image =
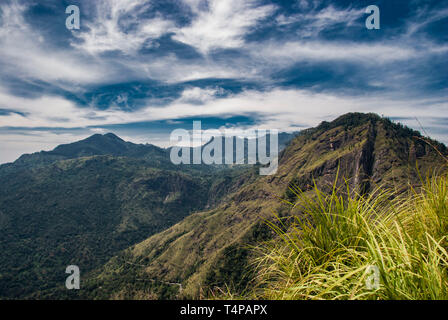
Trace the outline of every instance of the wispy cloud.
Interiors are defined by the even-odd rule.
[[[372,111],[393,117],[411,119],[416,115],[435,137],[447,141],[448,133],[444,131],[445,122],[436,121],[446,114],[448,69],[445,20],[448,8],[445,4],[432,0],[404,2],[399,5],[390,1],[379,0],[382,17],[381,30],[369,31],[364,27],[365,7],[357,2],[347,6],[345,2],[326,0],[273,1],[259,0],[172,0],[160,1],[120,0],[76,1],[81,7],[81,30],[64,30],[65,11],[61,2],[54,0],[39,1],[9,0],[0,2],[0,145],[6,154],[17,154],[11,141],[23,140],[27,147],[46,148],[52,144],[40,144],[46,139],[59,143],[63,137],[59,130],[76,138],[113,126],[132,125],[137,122],[168,121],[175,123],[184,119],[211,117],[226,119],[240,116],[251,120],[250,124],[267,128],[294,129],[315,125],[322,120],[329,120],[348,111]],[[45,28],[35,22],[42,18],[45,11],[45,19],[54,17],[55,24],[47,23]],[[143,141],[136,131],[128,137]],[[26,138],[28,133],[42,138]]]
[[[271,59],[284,59],[295,62],[300,61],[349,61],[355,63],[363,63],[374,64],[406,60],[414,58],[418,55],[417,51],[412,47],[384,43],[380,44],[376,43],[372,44],[360,44],[353,42],[349,42],[335,43],[327,41],[295,41],[297,42],[275,43],[257,45],[253,52],[260,58]]]
[[[1,8],[3,13],[0,22],[0,60],[3,66],[2,74],[8,73],[27,78],[32,78],[52,82],[62,81],[75,82],[90,83],[98,81],[104,77],[106,70],[95,64],[84,61],[81,56],[69,51],[62,49],[48,47],[46,39],[36,29],[29,25],[24,16],[27,6],[14,1],[2,4]]]
[[[73,31],[73,35],[83,41],[79,42],[74,42],[73,45],[92,54],[96,54],[108,51],[120,51],[127,54],[134,54],[144,46],[151,46],[150,40],[159,38],[160,36],[169,32],[174,26],[173,22],[165,19],[159,15],[149,18],[142,17],[147,11],[151,9],[152,2],[144,2],[137,0],[98,0],[96,3],[96,12],[94,20],[85,23],[87,31]]]
[[[204,53],[214,49],[222,49],[239,48],[244,45],[244,36],[250,29],[255,27],[259,21],[272,15],[275,10],[275,5],[264,5],[260,6],[257,0],[240,1],[238,0],[229,0],[225,1],[219,0],[210,0],[206,6],[201,5],[203,1],[187,1],[196,16],[191,25],[189,25],[174,31],[174,39],[192,46]]]
[[[316,8],[316,3],[309,3],[305,1],[298,4],[304,9],[309,9],[302,12],[287,15],[283,14],[276,17],[276,23],[281,27],[293,25],[299,25],[300,27],[296,29],[294,33],[297,37],[304,38],[317,37],[319,33],[327,28],[337,26],[341,27],[341,23],[345,27],[356,25],[365,12],[365,8],[337,8],[331,4],[328,6],[321,9]]]

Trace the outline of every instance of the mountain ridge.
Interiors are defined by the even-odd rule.
[[[272,218],[274,212],[282,216],[290,214],[292,209],[279,200],[292,200],[289,188],[295,186],[307,191],[315,183],[325,189],[338,177],[338,183],[343,185],[345,176],[350,186],[364,194],[384,185],[405,190],[408,185],[418,185],[418,175],[415,168],[424,173],[440,164],[439,156],[432,146],[439,147],[442,153],[447,154],[446,147],[431,139],[427,144],[419,133],[373,114],[353,113],[299,133],[280,154],[278,172],[273,176],[258,177],[257,167],[232,167],[225,170],[193,171],[187,166],[170,170],[141,156],[140,150],[114,135],[95,135],[84,140],[57,148],[59,155],[51,154],[48,164],[37,156],[37,165],[25,165],[9,172],[3,169],[4,184],[0,186],[0,247],[3,253],[0,263],[0,298],[90,298],[94,299],[169,298],[197,298],[217,286],[231,285],[242,290],[251,279],[246,266],[251,253],[247,246],[273,237],[262,221]],[[64,265],[79,264],[83,273],[83,291],[67,292],[64,287]],[[122,145],[125,154],[130,148],[136,157],[112,155],[88,155],[97,152],[112,152]],[[71,159],[55,159],[71,153],[79,157]],[[86,141],[92,144],[86,149]]]
[[[193,214],[177,224],[124,251],[109,261],[88,280],[86,297],[130,299],[139,297],[154,298],[198,298],[207,296],[207,292],[216,286],[224,287],[229,284],[242,290],[249,282],[241,275],[248,274],[247,265],[250,254],[249,245],[270,237],[270,232],[264,225],[263,220],[273,218],[273,211],[282,216],[291,215],[291,208],[281,202],[279,198],[288,199],[289,187],[296,186],[306,191],[315,184],[323,188],[330,188],[338,177],[338,184],[343,185],[346,177],[350,186],[364,193],[369,192],[380,186],[405,189],[410,185],[419,185],[418,172],[428,173],[442,163],[438,153],[429,145],[420,139],[416,132],[375,115],[349,114],[305,132],[296,137],[281,154],[278,173],[272,176],[261,177],[243,185],[224,202],[214,209]],[[181,292],[163,283],[181,283],[183,288]],[[151,283],[133,281],[129,274],[138,279],[152,279]],[[445,146],[432,141],[431,143],[441,146],[443,154],[448,153]],[[138,267],[126,267],[126,274],[121,273],[124,264]],[[153,284],[154,279],[159,280],[158,285]],[[122,280],[126,278],[126,286]]]
[[[49,151],[43,151],[22,155],[15,162],[0,164],[0,176],[18,170],[26,169],[45,166],[58,161],[91,156],[103,155],[120,156],[145,160],[149,165],[165,169],[174,170],[178,170],[179,166],[173,164],[170,158],[170,154],[173,147],[163,148],[150,144],[138,144],[123,140],[112,132],[104,134],[95,134],[82,140],[66,144],[62,144]],[[279,135],[279,151],[283,150],[292,138],[298,134],[297,132],[290,133],[282,132]],[[193,166],[186,164],[190,170],[197,171],[208,171],[220,168],[220,166],[207,165]],[[247,159],[247,139],[242,139],[245,147],[244,159]],[[213,137],[199,148],[203,149],[212,142],[215,137]],[[224,144],[223,146],[223,160],[225,157]],[[195,148],[191,148],[190,153],[192,153]],[[240,139],[234,135],[233,139]],[[235,151],[235,144],[234,147],[232,151]]]
[[[57,272],[68,264],[77,263],[85,273],[99,266],[120,251],[178,222],[193,212],[212,208],[225,198],[229,192],[251,178],[254,170],[248,167],[225,167],[218,170],[212,166],[177,166],[171,163],[168,150],[151,145],[140,145],[125,141],[112,133],[103,135],[96,134],[77,142],[61,145],[52,150],[22,156],[14,163],[0,166],[0,178],[4,181],[0,187],[0,248],[4,254],[0,259],[0,297],[29,297],[38,292],[47,290],[62,280],[65,275]]]

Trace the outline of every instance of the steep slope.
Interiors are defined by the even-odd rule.
[[[117,252],[162,230],[181,220],[192,212],[205,208],[208,202],[208,192],[210,181],[203,177],[194,177],[181,173],[151,168],[143,161],[107,156],[97,156],[61,161],[45,167],[21,172],[10,179],[5,179],[0,186],[0,249],[2,253],[0,260],[0,297],[25,297],[38,291],[51,287],[65,276],[63,272],[68,264],[77,264],[82,270],[87,271],[98,266]]]
[[[79,294],[86,298],[151,298],[200,297],[208,294],[209,288],[226,284],[242,289],[250,277],[246,267],[249,250],[247,246],[270,237],[270,232],[263,224],[263,219],[271,218],[273,213],[288,214],[290,207],[281,203],[278,198],[289,198],[288,186],[295,185],[306,191],[314,182],[324,189],[333,183],[339,170],[339,180],[341,184],[346,177],[350,185],[361,192],[368,192],[379,185],[401,189],[419,182],[417,170],[423,174],[441,166],[442,160],[434,149],[422,140],[419,133],[372,114],[347,114],[330,123],[324,122],[319,127],[305,131],[292,141],[281,155],[278,173],[272,176],[260,177],[243,185],[224,202],[215,209],[191,215],[176,225],[124,251],[112,259],[84,282],[84,291]],[[447,153],[446,146],[430,141],[443,153]]]

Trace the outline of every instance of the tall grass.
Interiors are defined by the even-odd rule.
[[[297,198],[295,209],[302,214],[296,216],[292,224],[285,225],[279,217],[277,222],[267,222],[278,235],[277,240],[258,246],[259,258],[255,259],[258,271],[257,284],[250,298],[269,299],[448,299],[448,180],[446,174],[426,179],[419,190],[411,189],[408,194],[398,195],[391,191],[378,190],[366,196],[359,195],[348,187],[341,190],[334,185],[333,190],[330,194],[325,194],[316,187],[310,192],[305,193],[297,189],[292,190]]]

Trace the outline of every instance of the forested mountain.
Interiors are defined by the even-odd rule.
[[[112,134],[96,135],[82,141],[60,146],[52,151],[23,156],[14,163],[0,166],[0,290],[0,298],[120,298],[200,298],[218,286],[243,290],[252,276],[247,266],[251,246],[273,236],[263,221],[276,215],[288,215],[291,209],[280,200],[293,200],[288,187],[295,186],[307,191],[315,183],[325,190],[338,178],[341,184],[347,179],[350,186],[362,193],[368,193],[378,186],[389,186],[401,190],[419,183],[418,173],[425,174],[440,166],[440,157],[436,149],[446,154],[446,146],[431,140],[425,141],[419,133],[373,114],[347,114],[335,120],[301,132],[288,144],[293,135],[285,135],[280,140],[285,149],[280,153],[278,173],[271,176],[259,176],[256,166],[175,166],[169,160],[169,149],[126,142]],[[65,289],[65,266],[78,264],[82,273],[81,290],[69,291]]]
[[[120,253],[85,281],[85,291],[78,293],[85,298],[117,298],[121,299],[150,298],[195,298],[206,297],[215,286],[232,288],[236,292],[244,290],[252,275],[247,265],[251,251],[250,246],[271,238],[272,233],[264,223],[264,219],[271,219],[274,214],[285,216],[291,214],[291,206],[284,204],[280,199],[293,200],[289,187],[294,186],[306,191],[315,184],[324,190],[329,190],[337,177],[339,184],[344,184],[347,179],[350,188],[361,193],[369,193],[377,187],[392,187],[399,191],[420,184],[419,174],[426,175],[441,167],[444,162],[435,148],[444,154],[448,153],[446,147],[432,140],[425,141],[419,133],[373,114],[347,114],[330,123],[325,122],[315,128],[304,131],[282,152],[277,173],[272,176],[260,177],[241,186],[216,208],[190,215],[179,223]]]
[[[213,207],[245,181],[252,179],[254,170],[245,166],[238,167],[195,165],[174,165],[170,160],[170,149],[164,149],[151,145],[143,145],[126,142],[112,133],[102,135],[97,134],[78,142],[59,146],[51,151],[24,155],[13,163],[0,166],[0,270],[0,298],[11,298],[38,297],[44,292],[63,282],[66,276],[64,270],[67,265],[76,264],[86,273],[98,267],[120,251],[180,221],[193,212]]]

